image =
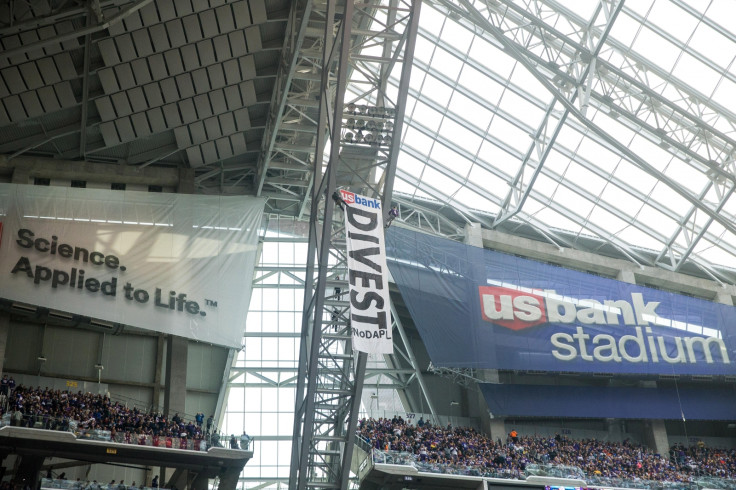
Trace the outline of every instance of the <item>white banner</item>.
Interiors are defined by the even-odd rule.
[[[350,306],[350,323],[352,332],[353,348],[359,351],[376,354],[389,354],[393,352],[393,348],[385,249],[383,219],[380,201],[342,190],[341,196],[345,204],[345,223],[347,239],[349,296]]]
[[[259,228],[265,200],[252,197],[226,197],[0,184],[0,297],[94,319],[123,324],[232,347],[241,348],[251,291]]]

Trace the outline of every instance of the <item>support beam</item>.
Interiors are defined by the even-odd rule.
[[[188,339],[172,335],[168,337],[167,341],[166,358],[166,371],[165,388],[164,411],[165,415],[169,418],[173,417],[176,413],[185,414],[185,408],[187,386],[186,384],[187,368],[188,346]]]
[[[84,180],[90,182],[135,184],[144,185],[155,185],[166,187],[178,188],[188,177],[186,171],[182,174],[178,168],[149,167],[141,170],[134,167],[117,165],[76,161],[70,161],[39,157],[19,157],[11,159],[7,156],[0,154],[0,174],[13,173],[13,183],[28,183],[29,178],[39,177],[62,180]]]
[[[349,330],[340,319],[330,320],[332,313],[330,301],[325,301],[326,276],[345,275],[344,226],[336,219],[333,223],[334,204],[331,197],[338,187],[378,198],[385,208],[390,207],[394,173],[402,118],[406,102],[413,44],[418,24],[419,1],[393,0],[387,4],[358,3],[342,0],[330,0],[324,5],[320,4],[315,28],[323,29],[325,41],[299,54],[321,68],[320,90],[313,100],[319,103],[318,127],[314,157],[302,158],[313,161],[315,180],[307,189],[311,192],[310,234],[305,281],[305,295],[296,400],[290,488],[346,488],[358,415],[359,399],[365,377],[367,355],[353,353]],[[390,118],[392,123],[386,133],[395,144],[369,142],[347,136],[355,133],[355,119],[377,117],[359,110],[358,105],[379,108],[381,118]],[[387,33],[383,56],[361,57],[362,48],[383,40],[364,37],[366,30],[380,25]],[[389,90],[388,77],[401,62],[400,92]],[[322,134],[330,139],[329,161],[325,172],[323,167],[324,141]],[[353,73],[357,83],[350,85],[362,93],[350,92],[351,100],[345,100],[346,88]],[[265,176],[264,184],[275,185],[280,181],[272,176]],[[295,144],[289,149],[310,152],[305,145]],[[373,22],[380,17],[384,22]]]
[[[75,38],[92,34],[106,29],[122,20],[153,1],[154,0],[138,0],[127,8],[121,11],[106,21],[95,25],[72,31],[55,36],[19,46],[8,50],[0,51],[0,61],[6,60],[14,56],[42,48],[48,45],[63,42]]]
[[[5,355],[10,325],[10,317],[8,313],[0,313],[0,377],[4,371],[4,365]]]

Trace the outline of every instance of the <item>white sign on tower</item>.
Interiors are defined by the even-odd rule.
[[[376,354],[393,353],[393,348],[385,249],[383,219],[380,201],[343,190],[340,190],[341,196],[345,204],[345,221],[348,257],[348,271],[350,314],[350,324],[353,340],[353,348],[359,351]]]

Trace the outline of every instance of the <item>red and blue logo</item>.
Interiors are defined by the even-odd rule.
[[[344,190],[340,190],[340,195],[341,193],[342,198],[346,204],[353,204],[355,201],[355,193]]]

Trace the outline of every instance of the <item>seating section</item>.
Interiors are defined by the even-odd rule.
[[[177,414],[168,419],[162,414],[152,411],[148,411],[111,401],[107,395],[66,391],[19,386],[11,391],[2,405],[2,416],[7,425],[54,430],[70,431],[81,437],[109,440],[124,443],[186,449],[203,450],[211,444],[205,444],[205,438],[214,445],[219,445],[219,436],[217,443],[209,436],[209,428],[204,427],[203,416],[196,421],[186,421]]]
[[[379,454],[373,460],[383,463],[390,454],[393,463],[412,464],[421,470],[427,468],[434,472],[468,474],[522,479],[537,472],[539,468],[563,467],[580,469],[569,476],[584,477],[588,482],[606,480],[649,480],[675,482],[689,482],[704,478],[730,479],[736,477],[736,450],[710,448],[701,443],[691,447],[674,445],[668,455],[658,455],[648,448],[630,441],[610,442],[594,440],[574,440],[563,436],[547,437],[519,435],[514,431],[504,440],[494,440],[468,427],[437,426],[420,419],[415,425],[398,417],[391,419],[364,419],[359,422],[358,436]]]

